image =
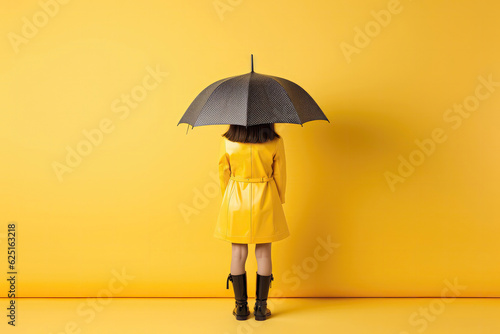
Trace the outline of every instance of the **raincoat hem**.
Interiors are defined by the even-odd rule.
[[[218,233],[213,233],[214,237],[225,241],[237,243],[253,244],[260,243],[265,243],[278,241],[284,239],[290,235],[289,231],[279,234],[272,235],[267,237],[255,238],[250,239],[249,237],[234,237],[222,235]]]

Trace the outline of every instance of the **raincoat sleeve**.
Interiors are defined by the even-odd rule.
[[[228,156],[226,152],[225,140],[226,139],[222,138],[220,143],[219,154],[219,159],[218,163],[219,175],[220,186],[222,195],[223,196],[225,192],[225,190],[229,181],[230,175],[230,167],[229,160]]]
[[[280,136],[277,146],[275,154],[273,160],[273,174],[274,178],[278,191],[281,202],[283,205],[285,202],[286,180],[286,163],[284,143],[282,136],[281,138]]]

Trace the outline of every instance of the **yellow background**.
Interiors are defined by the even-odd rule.
[[[378,28],[372,12],[389,9],[391,1],[191,1],[69,1],[59,6],[55,15],[16,48],[11,41],[13,34],[21,37],[25,20],[44,19],[39,1],[1,1],[0,102],[0,238],[2,271],[7,272],[6,245],[7,223],[18,222],[18,296],[93,296],[106,293],[118,270],[130,276],[117,296],[233,296],[225,287],[230,263],[230,244],[212,237],[221,198],[217,178],[218,143],[227,125],[197,127],[186,133],[187,124],[176,125],[189,105],[202,89],[221,78],[250,72],[250,53],[254,54],[255,72],[287,78],[299,84],[316,100],[331,122],[319,121],[299,125],[279,124],[276,130],[284,137],[287,160],[287,202],[283,204],[292,236],[273,245],[273,281],[270,296],[439,296],[450,281],[465,286],[459,296],[500,296],[499,241],[500,87],[496,87],[456,129],[443,118],[448,109],[474,95],[482,77],[500,81],[499,4],[493,1],[453,1],[401,0],[387,25],[371,31],[371,41],[346,58],[341,46],[356,46],[356,29]],[[399,155],[406,159],[419,148],[414,141],[428,139],[439,127],[447,138],[404,180],[391,189],[384,173],[398,173]],[[114,127],[71,172],[65,173],[60,181],[53,168],[54,161],[65,165],[67,150],[85,142],[84,130],[96,129],[107,118]],[[126,116],[111,105],[126,95],[140,90],[149,68],[168,73]],[[254,296],[256,263],[251,245],[248,252],[249,296]],[[329,238],[336,245],[329,254],[319,246]],[[213,3],[228,6],[218,13]],[[6,280],[1,280],[0,291],[7,291]]]

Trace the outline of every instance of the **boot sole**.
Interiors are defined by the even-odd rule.
[[[233,317],[234,315],[236,319],[239,320],[247,320],[250,315],[250,313],[249,313],[245,315],[237,315],[237,314],[233,312]]]
[[[271,314],[261,315],[263,314],[256,314],[254,313],[255,320],[261,321],[266,320],[271,317]]]

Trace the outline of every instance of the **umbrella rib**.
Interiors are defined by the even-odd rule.
[[[285,93],[286,96],[295,110],[296,110],[296,108],[287,91],[279,81],[280,80],[276,80],[275,78],[279,79],[283,79],[282,78],[271,76],[269,77],[272,77],[274,81],[278,83]],[[298,118],[301,125],[303,124],[301,118],[300,120],[300,116],[297,111],[295,114],[296,114]]]
[[[196,122],[197,123],[201,113],[203,110],[203,109],[214,93],[225,83],[231,79],[238,77],[236,76],[233,76],[229,77],[219,80],[220,82],[212,91],[203,105],[202,108],[200,108],[199,112],[193,125],[193,127],[196,126]]]
[[[251,84],[250,86],[251,80],[251,78],[254,72],[252,71],[250,74],[248,81],[248,89],[245,90],[246,94],[247,94],[245,110],[247,110],[248,111],[249,101],[251,94],[250,95],[250,90]],[[246,118],[246,122],[245,127],[248,127],[249,115],[249,113],[247,112]]]

